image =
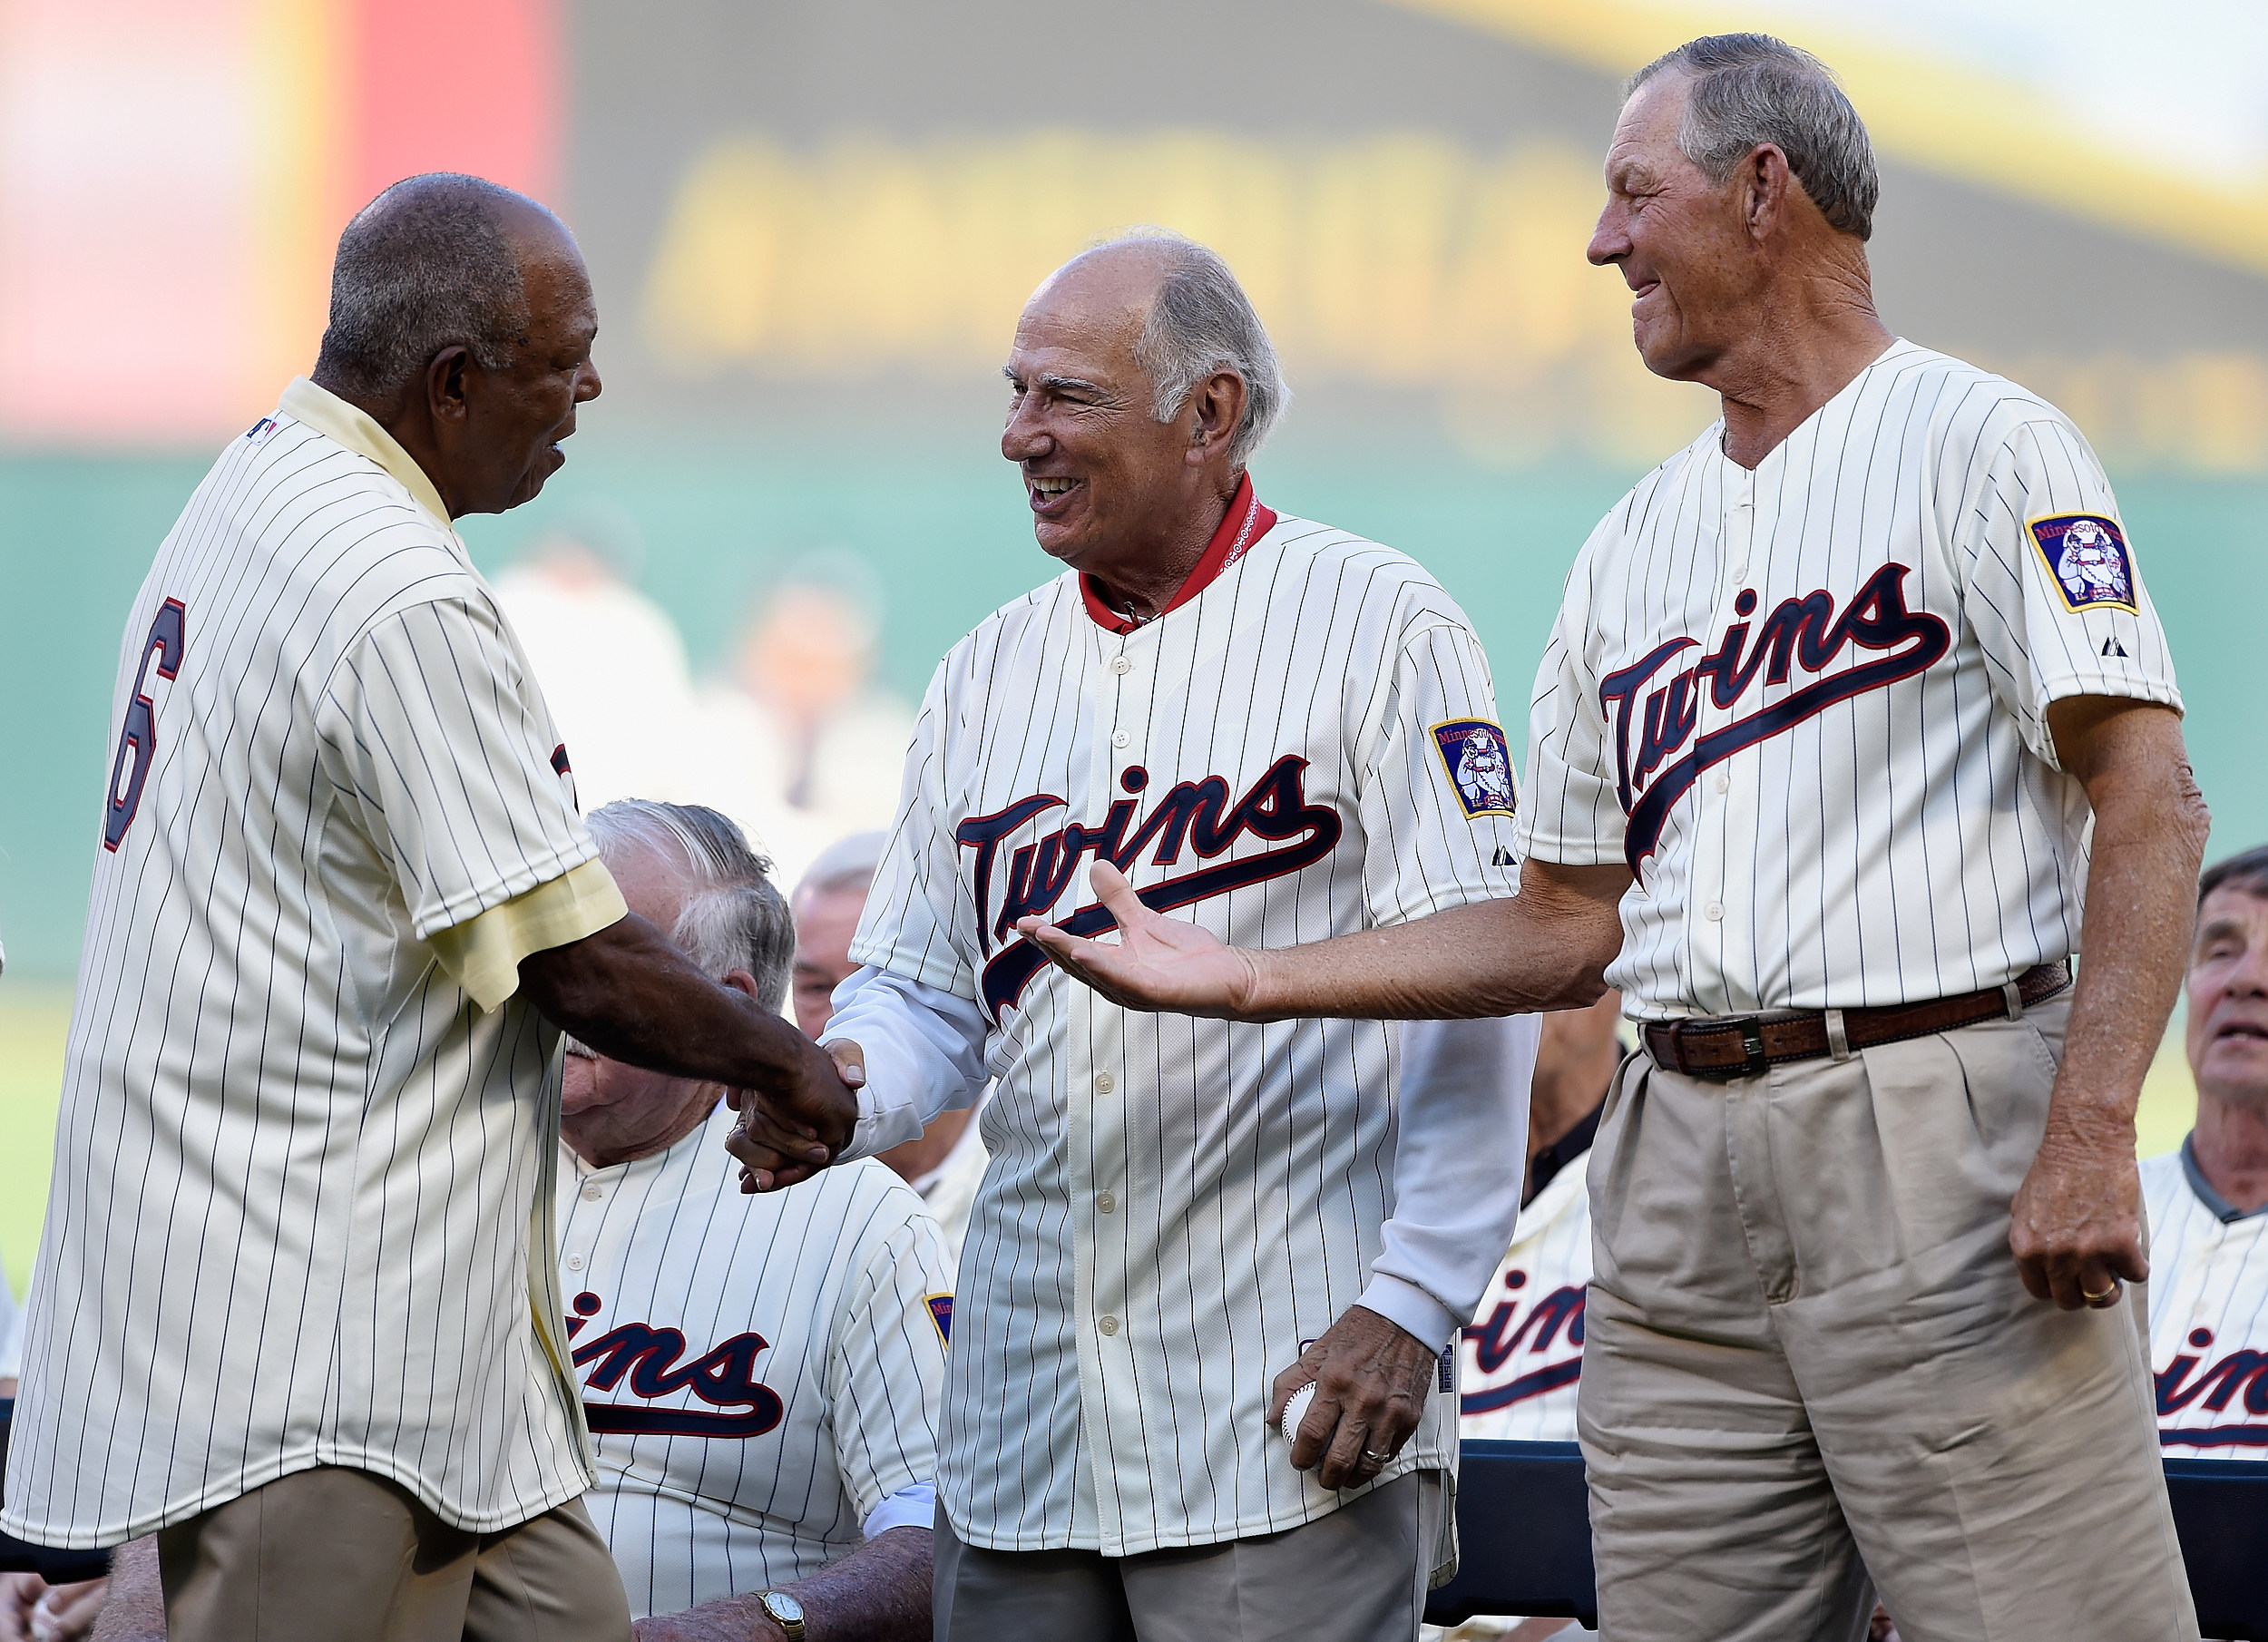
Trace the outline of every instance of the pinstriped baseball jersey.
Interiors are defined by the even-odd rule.
[[[281,410],[226,449],[161,546],[128,619],[112,718],[116,759],[97,847],[47,1216],[6,1485],[8,1530],[49,1543],[110,1544],[187,1518],[286,1473],[326,1463],[393,1477],[446,1520],[476,1530],[512,1525],[582,1492],[590,1479],[577,1400],[534,1318],[560,1319],[549,1238],[559,1101],[553,1031],[523,997],[483,1013],[437,965],[426,938],[594,859],[535,680],[456,535],[376,463]]]
[[[1592,1269],[1591,1235],[1584,1158],[1563,1167],[1520,1212],[1512,1242],[1460,1344],[1458,1387],[1462,1438],[1572,1442],[1577,1435],[1575,1410],[1583,1347],[1585,1304]]]
[[[908,757],[904,805],[851,953],[860,963],[980,1004],[992,1022],[984,1053],[996,1084],[979,1120],[992,1158],[964,1240],[938,1493],[958,1535],[988,1549],[1089,1548],[1117,1556],[1280,1531],[1334,1510],[1340,1499],[1292,1468],[1266,1409],[1271,1378],[1368,1291],[1395,1283],[1395,1148],[1415,1148],[1419,1109],[1403,1107],[1400,1036],[1388,1022],[1305,1021],[1249,1025],[1124,1012],[1063,977],[1012,933],[1018,915],[1048,913],[1080,933],[1105,929],[1084,877],[1090,854],[1117,861],[1153,906],[1193,918],[1227,941],[1274,947],[1378,926],[1515,891],[1509,788],[1490,766],[1501,739],[1484,656],[1457,606],[1403,555],[1325,526],[1259,509],[1246,483],[1215,547],[1256,518],[1249,545],[1160,618],[1139,628],[1114,620],[1069,572],[991,617],[948,655],[931,687]],[[1386,1477],[1454,1462],[1454,1408],[1439,1395]],[[1532,1021],[1523,1051],[1490,1069],[1519,1087],[1494,1119],[1522,1134]],[[1510,1229],[1507,1213],[1440,1333],[1445,1342]],[[840,994],[831,1035],[856,1036],[861,1002]]]
[[[2268,1458],[2268,1210],[2240,1216],[2223,1201],[2208,1201],[2185,1142],[2182,1150],[2144,1161],[2141,1175],[2149,1229],[2151,1357],[2162,1445],[2169,1455],[2256,1460]]]
[[[1523,843],[1540,861],[1629,865],[1638,880],[1622,904],[1626,942],[1608,977],[1642,1017],[1888,1005],[1991,987],[2077,948],[2091,816],[2080,786],[2056,765],[2045,714],[2058,699],[2094,694],[2180,705],[2170,657],[2098,464],[2071,423],[2038,398],[1972,366],[1898,341],[1749,472],[1723,455],[1719,424],[1640,483],[1596,530],[1577,560],[1535,689]]]
[[[568,1329],[598,1457],[599,1481],[586,1501],[621,1569],[634,1617],[670,1612],[800,1579],[863,1543],[862,1523],[886,1495],[933,1478],[953,1284],[943,1243],[914,1194],[881,1163],[860,1160],[777,1194],[744,1195],[724,1139],[737,1116],[721,1104],[709,1121],[662,1153],[595,1171],[564,1151],[559,1183],[562,1288],[571,1296]]]

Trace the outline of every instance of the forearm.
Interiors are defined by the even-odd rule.
[[[1252,1003],[1239,1017],[1256,1020],[1321,1017],[1418,1021],[1492,1017],[1587,1006],[1604,992],[1604,970],[1620,948],[1619,899],[1629,880],[1623,868],[1540,868],[1530,865],[1518,897],[1479,902],[1402,924],[1297,947],[1245,952],[1253,972]]]
[[[2050,1124],[2062,1134],[2131,1149],[2136,1101],[2179,991],[2191,942],[2195,889],[2209,818],[2180,748],[2178,723],[2169,712],[2151,709],[2136,724],[2114,727],[2107,739],[2153,738],[2172,743],[2158,757],[2102,756],[2092,761],[2087,787],[2096,821],[2081,940],[2082,961],[2051,1109]]]
[[[100,1617],[91,1635],[90,1642],[157,1642],[167,1635],[157,1540],[153,1535],[120,1545],[112,1556],[110,1589]]]
[[[797,1598],[804,1608],[807,1642],[924,1642],[933,1634],[932,1531],[913,1527],[890,1530],[814,1575],[781,1588]],[[721,1635],[730,1626],[738,1635],[769,1637],[777,1633],[754,1593],[732,1597],[691,1611],[689,1618],[715,1621]]]
[[[790,1023],[738,992],[719,985],[694,967],[654,925],[634,914],[594,935],[523,958],[520,969],[523,987],[547,1018],[601,1053],[626,1063],[681,1077],[745,1088],[763,1076],[791,1077],[817,1051]]]

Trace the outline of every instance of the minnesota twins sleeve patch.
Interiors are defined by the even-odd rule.
[[[2028,521],[2028,530],[2068,610],[2074,612],[2109,607],[2138,614],[2129,552],[2118,523],[2105,516],[2093,514],[2058,514]]]
[[[926,1305],[942,1341],[949,1345],[953,1302],[953,1295],[943,1294],[926,1296]]]
[[[1486,815],[1512,816],[1516,807],[1516,796],[1504,733],[1500,726],[1486,720],[1466,719],[1442,722],[1430,727],[1430,734],[1442,758],[1445,774],[1468,819]]]

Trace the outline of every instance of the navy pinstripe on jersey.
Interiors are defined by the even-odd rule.
[[[916,1196],[880,1162],[860,1160],[777,1194],[744,1195],[723,1139],[737,1117],[721,1105],[709,1121],[662,1153],[596,1171],[565,1155],[558,1185],[561,1274],[601,1478],[586,1503],[621,1568],[634,1617],[670,1612],[801,1579],[862,1543],[862,1522],[888,1494],[934,1478],[953,1278],[942,1241]]]
[[[986,1055],[997,1082],[980,1119],[992,1158],[964,1241],[938,1489],[958,1533],[992,1549],[1090,1548],[1118,1555],[1284,1530],[1334,1509],[1338,1499],[1291,1467],[1266,1414],[1269,1382],[1391,1266],[1401,1043],[1393,1024],[1348,1021],[1246,1025],[1123,1012],[1030,958],[1011,926],[1026,909],[1094,929],[1086,868],[1097,855],[1118,860],[1147,898],[1234,942],[1274,947],[1392,924],[1514,889],[1510,817],[1470,814],[1428,726],[1496,718],[1485,660],[1461,611],[1405,556],[1321,525],[1284,516],[1191,601],[1146,626],[1105,625],[1069,572],[992,616],[949,654],[930,688],[909,757],[903,810],[852,951],[858,962],[982,1004],[993,1022]],[[1388,1475],[1452,1461],[1454,1408],[1438,1397]]]
[[[2141,1175],[2149,1232],[2151,1360],[2162,1445],[2169,1455],[2268,1460],[2268,1214],[2254,1213],[2226,1221],[2195,1190],[2179,1151],[2144,1161]]]
[[[1991,987],[2077,948],[2090,815],[2081,788],[2056,767],[2045,715],[2053,700],[2083,694],[2180,704],[2165,637],[2126,552],[2110,489],[2085,441],[2059,412],[2009,382],[1899,341],[1749,471],[1723,455],[1719,424],[1644,480],[1596,529],[1574,566],[1534,695],[1522,843],[1544,862],[1628,865],[1639,879],[1621,906],[1627,939],[1608,976],[1638,1016],[1880,1006]],[[2044,552],[2045,536],[2077,528],[2085,548]]]
[[[531,1319],[560,1316],[548,1252],[558,1082],[546,1075],[556,1036],[524,999],[484,1014],[436,964],[425,937],[567,872],[595,855],[550,758],[557,738],[514,640],[454,533],[375,462],[281,411],[226,449],[165,541],[128,616],[111,722],[113,738],[146,697],[152,738],[129,825],[95,829],[90,908],[5,1497],[10,1531],[60,1544],[112,1543],[191,1516],[281,1475],[322,1462],[395,1478],[448,1521],[478,1530],[519,1522],[584,1491],[588,1465],[573,1393]],[[171,601],[183,611],[172,677],[144,664],[154,617]]]

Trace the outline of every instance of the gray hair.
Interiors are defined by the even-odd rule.
[[[1745,158],[1764,143],[1781,149],[1797,182],[1833,228],[1867,241],[1880,191],[1875,158],[1865,126],[1828,68],[1817,57],[1767,34],[1744,33],[1696,38],[1658,58],[1630,78],[1625,99],[1657,74],[1675,69],[1690,78],[1688,101],[1677,137],[1679,150],[1714,182],[1723,182]]]
[[[877,830],[851,835],[832,845],[811,863],[796,888],[793,899],[799,901],[807,894],[852,890],[867,891],[879,871],[888,841],[888,833]]]
[[[691,881],[670,937],[693,963],[715,979],[742,969],[757,981],[758,1002],[777,1012],[786,999],[792,964],[794,933],[789,909],[770,879],[771,863],[751,848],[739,826],[716,809],[635,798],[616,800],[591,813],[585,824],[605,856],[630,845],[674,854]]]
[[[1246,391],[1246,409],[1228,446],[1232,464],[1241,470],[1264,442],[1291,397],[1271,340],[1232,270],[1216,251],[1171,230],[1145,225],[1133,228],[1093,249],[1109,249],[1137,246],[1153,250],[1165,264],[1165,275],[1135,347],[1135,357],[1156,386],[1152,414],[1162,424],[1179,415],[1196,385],[1217,372],[1227,369],[1241,377]]]
[[[334,265],[328,320],[318,357],[318,376],[358,396],[381,400],[394,395],[449,346],[464,346],[484,369],[503,369],[523,344],[531,321],[518,252],[504,229],[505,212],[513,205],[545,209],[511,190],[473,176],[438,171],[410,178],[386,189],[351,220],[340,237]]]

